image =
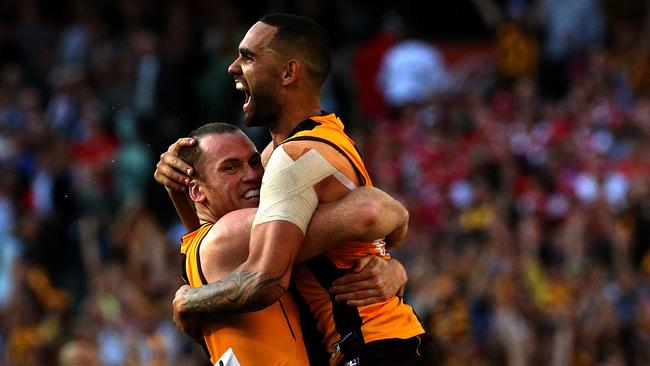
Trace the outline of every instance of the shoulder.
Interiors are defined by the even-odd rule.
[[[205,239],[207,243],[216,242],[222,242],[228,239],[236,232],[238,232],[243,228],[250,230],[252,219],[251,219],[255,214],[256,208],[245,208],[232,211],[226,214],[217,221],[206,236]]]
[[[214,224],[201,243],[200,252],[201,269],[208,282],[213,282],[222,278],[233,270],[239,265],[245,261],[248,255],[248,234],[250,230],[255,211],[255,209],[239,209],[231,212],[225,215]]]
[[[325,202],[333,201],[332,197],[341,198],[341,187],[346,193],[351,187],[359,184],[359,179],[351,162],[342,154],[330,145],[316,141],[303,141],[290,141],[276,148],[271,158],[263,179],[269,184],[286,189],[293,189],[309,184],[315,187],[320,201]]]
[[[298,140],[294,141],[290,141],[283,144],[278,147],[283,149],[285,153],[295,161],[299,159],[310,151],[315,151],[327,161],[339,170],[344,169],[348,164],[347,159],[335,148],[327,143],[311,140]]]

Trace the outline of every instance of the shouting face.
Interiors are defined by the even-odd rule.
[[[278,98],[279,92],[281,68],[282,64],[278,52],[271,47],[271,42],[278,29],[265,23],[258,22],[249,29],[240,44],[238,56],[228,68],[229,73],[234,77],[237,90],[244,92],[245,98],[243,106],[244,118],[248,126],[272,125],[277,120],[282,106]]]

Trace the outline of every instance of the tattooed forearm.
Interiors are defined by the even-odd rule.
[[[186,313],[204,315],[214,315],[242,313],[260,310],[271,305],[283,295],[286,289],[282,284],[281,280],[290,267],[283,272],[276,276],[265,273],[259,273],[238,269],[221,280],[214,283],[189,290],[184,295],[184,301],[183,311]]]

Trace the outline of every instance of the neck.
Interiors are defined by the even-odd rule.
[[[294,130],[299,123],[305,120],[321,113],[320,101],[318,97],[306,101],[304,98],[292,98],[285,103],[285,108],[283,112],[275,125],[269,127],[269,129],[274,145],[278,145],[287,138],[288,138],[290,133]]]
[[[205,224],[206,223],[215,223],[219,220],[221,216],[216,214],[210,210],[198,204],[196,204],[196,214],[198,218],[201,225]]]

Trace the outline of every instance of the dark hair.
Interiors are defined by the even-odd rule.
[[[299,51],[305,59],[308,72],[312,77],[314,82],[319,86],[325,81],[331,69],[331,47],[329,37],[322,27],[314,21],[306,17],[297,15],[277,13],[263,16],[259,21],[277,28],[277,32],[274,37],[271,43],[275,45],[286,49],[291,48]]]
[[[201,137],[210,135],[229,134],[235,133],[241,131],[238,127],[226,123],[217,122],[213,123],[208,123],[196,129],[189,133],[189,137],[193,137],[198,141]],[[202,178],[202,174],[200,169],[196,169],[197,166],[204,157],[203,151],[199,148],[198,143],[193,146],[179,148],[178,157],[193,167],[194,167],[195,173],[198,178]]]

